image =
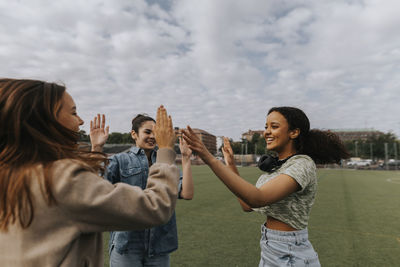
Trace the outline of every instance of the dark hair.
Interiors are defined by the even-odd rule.
[[[278,112],[285,117],[289,126],[289,130],[299,129],[301,134],[294,140],[297,153],[301,154],[305,154],[309,156],[318,164],[335,163],[339,163],[341,159],[349,158],[349,154],[341,141],[337,135],[329,131],[325,131],[314,129],[310,130],[310,123],[305,113],[300,109],[293,107],[273,107],[268,111],[268,115],[272,112]]]
[[[151,117],[146,114],[137,114],[132,120],[132,130],[133,130],[137,133],[135,134],[139,134],[139,129],[142,125],[143,123],[147,121],[151,121],[155,122],[155,120]],[[133,140],[133,143],[135,143],[135,140]]]
[[[70,130],[62,125],[57,118],[62,106],[62,99],[66,89],[61,85],[34,80],[0,79],[0,193],[2,201],[0,203],[0,230],[7,230],[9,224],[18,221],[23,228],[28,227],[32,222],[34,215],[33,197],[30,188],[30,182],[32,178],[32,174],[36,171],[38,166],[42,166],[44,171],[42,192],[49,205],[55,202],[52,192],[52,178],[49,174],[52,163],[57,160],[69,158],[80,160],[85,168],[95,171],[103,170],[106,157],[100,153],[96,154],[78,150],[78,133]]]

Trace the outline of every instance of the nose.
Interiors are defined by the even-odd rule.
[[[264,137],[265,139],[266,137],[266,136],[270,134],[270,131],[268,126],[264,131],[263,133]]]
[[[149,135],[150,135],[150,138],[155,138],[154,132],[152,130]]]
[[[84,122],[78,115],[79,120],[79,124],[80,126],[84,124]]]

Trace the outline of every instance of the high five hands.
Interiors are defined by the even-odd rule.
[[[186,142],[191,150],[196,152],[205,163],[209,162],[210,161],[214,158],[213,156],[208,150],[199,138],[194,132],[192,128],[189,126],[187,126],[187,129],[183,129],[182,131],[183,135],[183,138]]]
[[[175,135],[172,123],[172,119],[170,115],[169,117],[165,108],[161,105],[157,111],[156,124],[154,130],[156,142],[160,148],[168,148],[173,149],[175,141]],[[109,126],[105,127],[105,123],[106,119],[104,114],[98,114],[90,123],[90,138],[92,146],[92,151],[101,152],[103,147],[107,140],[109,136]]]

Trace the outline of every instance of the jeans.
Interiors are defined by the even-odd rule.
[[[261,252],[261,257],[259,267],[288,266],[296,267],[301,266],[320,267],[318,256],[308,239],[308,230],[306,229],[295,231],[278,231],[269,229],[262,225],[261,228],[261,238],[260,242]]]
[[[170,254],[164,254],[150,257],[145,253],[132,253],[120,254],[113,248],[111,248],[110,255],[110,267],[170,267]]]

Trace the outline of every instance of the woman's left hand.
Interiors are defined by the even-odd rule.
[[[230,144],[230,142],[228,138],[226,137],[223,138],[224,144],[222,150],[224,157],[225,162],[227,166],[235,165],[234,156],[233,150]]]
[[[181,137],[179,137],[179,146],[182,156],[183,157],[188,158],[192,155],[192,151],[189,147],[186,141]]]
[[[107,140],[109,135],[109,126],[105,127],[105,117],[104,113],[100,118],[100,114],[98,114],[90,123],[90,139],[92,146],[92,151],[94,151],[101,152],[103,147]]]

